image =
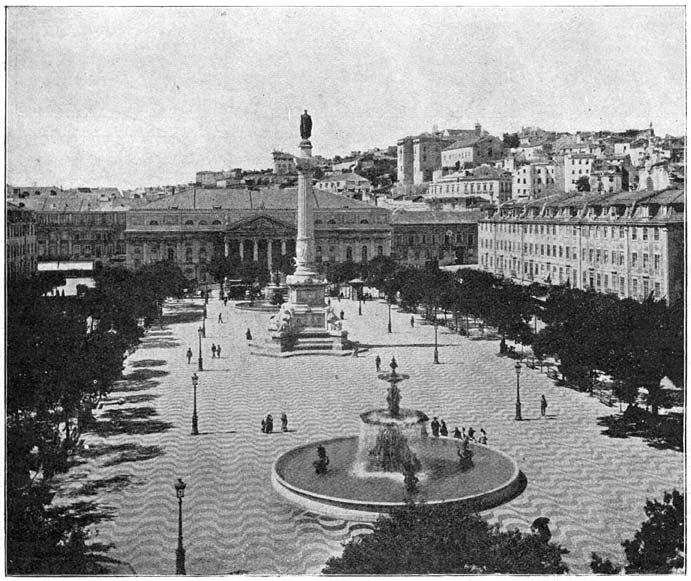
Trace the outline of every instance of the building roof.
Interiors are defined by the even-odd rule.
[[[95,212],[124,211],[139,206],[145,201],[138,199],[118,197],[113,199],[109,199],[89,193],[72,191],[53,196],[41,196],[12,199],[16,204],[38,212],[70,212],[91,211]]]
[[[210,210],[215,209],[282,209],[297,210],[297,187],[283,189],[263,188],[259,190],[218,188],[210,189],[192,188],[162,199],[149,202],[140,208],[146,210],[175,209],[181,210],[186,209]],[[314,188],[315,208],[363,208],[374,209],[373,205]]]
[[[404,225],[443,224],[468,224],[477,223],[481,216],[481,210],[455,211],[415,210],[404,208],[398,208],[392,211],[391,222],[394,226],[395,224]]]
[[[474,136],[463,139],[458,140],[449,146],[443,149],[446,151],[464,148],[471,147],[476,145],[482,142],[490,140],[493,137],[486,135],[484,136]]]
[[[330,182],[350,181],[353,182],[365,183],[369,184],[371,182],[367,179],[353,172],[346,172],[348,173],[335,174],[322,179],[317,183]]]

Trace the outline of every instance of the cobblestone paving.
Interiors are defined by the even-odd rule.
[[[73,469],[62,482],[61,499],[92,499],[113,511],[115,518],[98,523],[98,541],[114,544],[111,555],[130,564],[139,575],[174,574],[177,537],[177,501],[172,482],[180,476],[188,483],[183,506],[187,574],[225,574],[239,570],[254,574],[318,574],[329,556],[340,554],[343,542],[369,525],[321,518],[285,503],[271,488],[270,467],[275,458],[292,447],[318,439],[359,434],[359,412],[385,405],[386,384],[376,378],[374,358],[379,353],[385,367],[393,355],[410,379],[402,384],[402,404],[445,419],[451,433],[456,425],[486,429],[490,445],[514,457],[529,480],[527,490],[515,500],[484,514],[492,522],[526,531],[537,516],[550,517],[554,540],[570,550],[566,558],[572,573],[587,573],[590,551],[622,561],[621,541],[631,537],[645,517],[643,509],[646,498],[660,498],[664,490],[683,487],[683,454],[651,448],[638,438],[614,439],[602,435],[596,419],[613,412],[594,398],[558,386],[538,371],[524,369],[520,377],[524,422],[513,421],[516,384],[513,360],[497,357],[498,341],[471,341],[439,327],[440,365],[432,364],[434,329],[417,319],[415,329],[409,326],[410,315],[393,310],[393,334],[386,333],[387,309],[384,303],[365,303],[360,317],[355,302],[333,300],[337,311],[344,309],[351,336],[372,348],[358,358],[317,356],[280,359],[251,356],[244,336],[248,326],[257,340],[267,337],[268,314],[240,311],[211,299],[198,392],[200,437],[191,437],[192,389],[190,377],[196,367],[201,300],[171,301],[166,308],[166,326],[151,330],[138,350],[128,360],[124,380],[98,413],[98,429],[85,436],[84,463]],[[288,414],[290,433],[261,434],[260,419],[271,412],[277,427],[282,410]],[[540,418],[540,394],[549,401],[548,418]],[[221,359],[211,359],[211,343],[223,346]],[[196,353],[189,366],[184,354],[189,346]],[[225,324],[217,324],[218,311],[222,311]]]

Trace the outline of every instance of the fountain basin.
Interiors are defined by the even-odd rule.
[[[341,519],[359,521],[371,521],[399,507],[405,506],[405,492],[402,475],[392,473],[383,478],[381,474],[365,474],[357,470],[358,437],[345,437],[307,444],[289,451],[278,458],[272,468],[272,485],[284,498],[312,512]],[[504,453],[478,444],[471,444],[474,466],[464,471],[459,464],[457,453],[459,441],[451,438],[423,437],[416,446],[424,458],[425,472],[419,483],[419,493],[414,497],[415,501],[430,504],[459,504],[469,511],[487,510],[509,501],[519,495],[525,488],[526,480],[514,461]],[[315,474],[313,463],[316,458],[316,447],[320,444],[326,448],[330,461],[328,473],[320,475]]]

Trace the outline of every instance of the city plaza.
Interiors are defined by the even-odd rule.
[[[489,445],[513,457],[528,479],[527,489],[511,502],[482,514],[491,522],[528,532],[535,517],[550,518],[553,540],[571,551],[565,558],[572,573],[588,573],[591,551],[623,562],[622,540],[632,537],[644,519],[645,499],[661,498],[664,491],[683,487],[683,454],[651,447],[640,438],[614,439],[601,434],[597,419],[616,412],[589,395],[557,386],[544,373],[524,367],[519,376],[524,421],[514,421],[517,376],[512,359],[497,357],[498,340],[470,340],[439,326],[439,365],[433,364],[434,328],[417,317],[413,328],[408,314],[392,310],[392,334],[387,333],[388,309],[384,302],[364,302],[360,317],[356,301],[331,299],[337,311],[344,310],[344,325],[362,347],[358,357],[314,355],[283,358],[252,356],[244,333],[249,328],[257,342],[268,338],[268,313],[239,310],[218,300],[217,289],[207,305],[206,338],[198,338],[203,310],[202,298],[168,301],[162,327],[154,326],[125,364],[124,377],[97,412],[97,427],[84,435],[76,466],[62,478],[59,501],[93,500],[107,516],[95,525],[97,542],[112,544],[109,556],[120,561],[117,572],[142,575],[174,574],[178,531],[178,501],[173,483],[181,477],[187,485],[182,505],[187,574],[318,574],[330,556],[340,555],[343,543],[372,525],[320,517],[288,503],[270,486],[272,462],[287,450],[320,439],[357,434],[359,412],[382,404],[386,392],[375,371],[375,356],[380,355],[383,368],[394,355],[401,371],[412,376],[403,386],[402,402],[444,419],[452,433],[455,426],[487,430]],[[199,436],[190,435],[193,406],[192,374],[199,376],[197,394]],[[275,420],[274,434],[262,434],[259,423],[270,412]],[[544,393],[549,403],[546,418],[540,417],[540,396]],[[211,343],[223,346],[221,358],[211,358]],[[288,414],[288,432],[280,432],[280,413]],[[197,371],[200,341],[204,371]],[[195,353],[189,365],[185,353],[189,347]]]

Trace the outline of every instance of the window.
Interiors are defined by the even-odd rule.
[[[383,256],[383,247],[384,246],[380,245],[378,246],[377,247],[377,255],[379,256]]]
[[[546,248],[547,253],[546,251],[547,256],[550,256],[550,245],[547,245]]]
[[[622,239],[625,237],[625,231],[623,226],[620,226],[619,229],[619,238]]]
[[[328,220],[327,224],[331,225],[335,225],[336,223],[337,222],[333,219],[329,219],[331,220]]]
[[[620,289],[619,291],[621,295],[624,295],[625,293],[625,278],[622,276],[621,275],[619,281]]]
[[[190,226],[194,224],[192,220],[187,220],[186,222],[185,220],[185,225],[186,225]]]
[[[558,246],[554,245],[552,247],[552,255],[555,256],[557,255],[557,247]]]
[[[323,223],[322,220],[318,219],[315,220],[315,225],[318,225]]]
[[[569,255],[570,247],[566,246],[568,247],[565,247],[565,258],[568,259],[571,257]],[[560,248],[561,250],[561,247]]]
[[[590,249],[589,252],[589,260],[587,260],[591,263],[593,263],[594,254],[594,250],[592,249]]]
[[[542,243],[540,246],[540,255],[544,255],[544,246]]]
[[[360,224],[369,224],[369,221],[366,219],[362,219],[361,221],[360,219]]]
[[[638,254],[635,252],[633,252],[632,255],[632,267],[636,267],[638,262]]]
[[[149,223],[149,225],[159,225],[158,221],[156,220],[151,220]]]
[[[654,269],[657,273],[660,269],[660,256],[659,254],[655,254],[654,257]]]
[[[199,223],[200,226],[203,226],[208,225],[207,221],[203,220],[200,220]]]
[[[638,280],[635,278],[633,278],[632,281],[632,295],[633,297],[637,297],[638,295]]]
[[[607,250],[604,250],[603,253],[603,263],[606,264],[608,263],[608,254],[609,254]]]
[[[637,240],[637,226],[636,228],[635,226],[631,228],[631,239],[633,240]]]
[[[608,283],[608,275],[606,274],[604,274],[603,281],[603,287],[604,291],[607,291],[608,289],[609,284]]]
[[[346,249],[346,260],[348,261],[352,261],[353,259],[353,255],[352,248],[351,246],[347,246]]]
[[[648,239],[648,229],[647,227],[643,227],[642,232],[642,239],[645,241],[649,240]]]
[[[649,280],[647,279],[643,279],[643,285],[642,283],[643,289],[643,297],[646,299],[650,292],[649,289]]]
[[[619,264],[620,266],[624,266],[625,259],[623,250],[620,252],[619,253]]]
[[[186,257],[186,262],[192,262],[193,260],[193,250],[191,247],[187,247],[186,250],[185,259]]]
[[[649,265],[649,257],[648,253],[643,253],[643,263],[642,265],[644,269],[647,269]]]
[[[655,294],[655,298],[660,298],[661,290],[661,286],[659,282],[657,282],[654,284]]]
[[[221,221],[219,220],[214,220],[212,223],[212,225],[221,225]]]
[[[660,238],[659,233],[659,229],[658,227],[654,227],[653,230],[653,236],[654,240],[658,241]]]
[[[366,262],[368,259],[368,251],[367,246],[362,246],[361,251],[361,262]]]
[[[601,255],[601,251],[602,250],[598,249],[596,251],[596,263],[600,263]]]

